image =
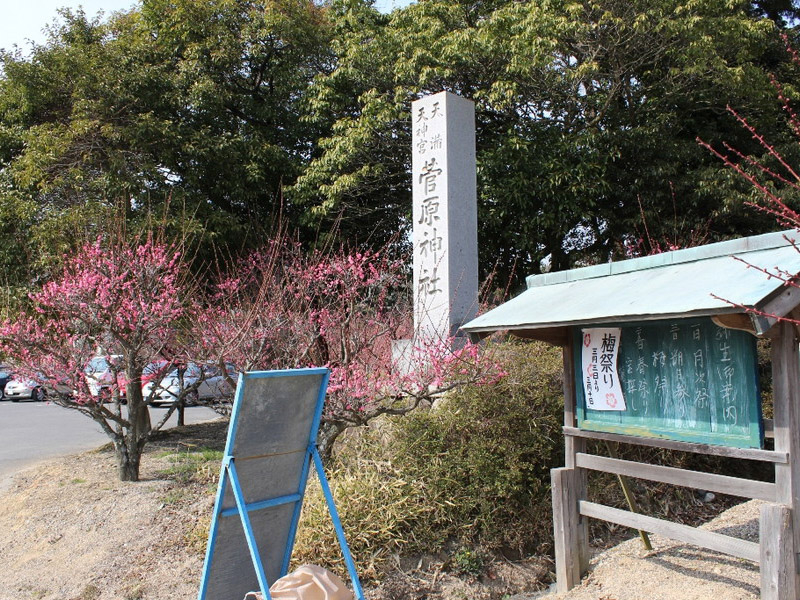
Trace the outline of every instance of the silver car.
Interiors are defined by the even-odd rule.
[[[46,390],[37,383],[31,380],[22,378],[12,378],[6,385],[4,391],[5,398],[10,399],[13,403],[22,400],[43,401],[46,396]]]
[[[216,365],[199,365],[194,363],[175,368],[166,374],[160,381],[154,380],[145,384],[142,390],[145,401],[149,401],[154,407],[164,403],[173,403],[184,393],[184,402],[188,405],[196,404],[200,401],[218,398],[230,397],[233,393],[233,389],[224,375]],[[238,375],[238,371],[234,365],[226,363],[226,369],[229,376],[235,380]]]

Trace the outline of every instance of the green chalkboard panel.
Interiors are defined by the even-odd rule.
[[[757,369],[756,339],[746,332],[718,327],[708,318],[683,319],[612,325],[621,328],[617,369],[625,400],[626,411],[599,411],[586,408],[581,373],[581,350],[582,328],[574,329],[578,426],[583,429],[745,448],[763,447],[763,427]]]

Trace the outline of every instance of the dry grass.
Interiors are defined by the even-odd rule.
[[[341,468],[329,474],[330,483],[340,517],[345,526],[348,544],[360,569],[360,575],[367,580],[376,580],[390,558],[401,553],[424,548],[430,540],[420,539],[418,525],[425,522],[432,509],[429,503],[425,502],[425,492],[418,483],[404,480],[398,470],[388,462],[363,461],[363,469],[356,472],[348,468]],[[339,571],[344,569],[344,562],[318,479],[312,474],[308,487],[294,552],[294,563],[298,565],[311,562]]]

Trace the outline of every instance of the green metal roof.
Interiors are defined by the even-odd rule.
[[[462,329],[471,333],[505,330],[526,330],[616,322],[627,322],[743,312],[743,307],[762,309],[783,295],[792,295],[781,304],[792,304],[783,314],[800,302],[800,295],[795,303],[796,288],[788,288],[778,278],[771,278],[751,265],[771,270],[778,269],[792,276],[800,274],[800,250],[791,244],[800,242],[800,232],[791,230],[734,240],[644,257],[565,271],[527,277],[527,290],[513,299],[467,323]],[[754,319],[754,329],[761,334],[772,324],[765,319]]]

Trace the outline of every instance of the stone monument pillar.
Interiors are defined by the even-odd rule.
[[[449,92],[442,92],[412,102],[413,253],[414,316],[415,337],[428,340],[443,339],[456,334],[459,327],[476,316],[478,305],[478,266],[475,133],[474,103]]]

